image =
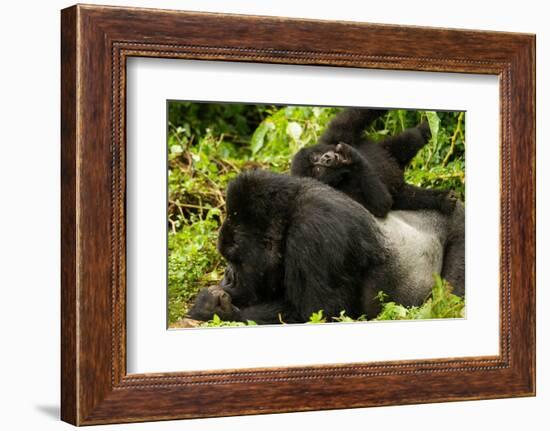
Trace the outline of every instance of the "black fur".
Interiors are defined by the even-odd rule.
[[[289,176],[259,170],[242,173],[229,184],[227,195],[227,217],[220,230],[218,248],[228,264],[225,276],[219,287],[202,289],[189,314],[193,319],[206,320],[215,313],[227,320],[253,320],[259,323],[287,323],[306,322],[312,313],[323,309],[325,316],[338,316],[343,309],[351,317],[357,317],[367,311],[373,316],[374,310],[366,308],[364,298],[365,289],[375,284],[382,290],[395,271],[394,250],[387,249],[388,242],[381,230],[379,221],[360,205],[344,194],[313,179]],[[458,273],[463,272],[463,243],[461,256],[459,245],[454,254],[455,261],[447,265]],[[441,237],[446,239],[448,227],[445,221]],[[421,302],[427,292],[417,295]]]
[[[403,176],[405,167],[416,154],[429,140],[430,130],[426,121],[415,128],[408,129],[396,136],[387,138],[377,144],[364,136],[365,128],[387,111],[351,108],[337,114],[321,137],[318,144],[301,150],[294,156],[291,168],[292,175],[315,178],[347,194],[378,217],[384,217],[392,209],[414,210],[421,209],[435,209],[447,214],[454,209],[455,199],[453,194],[445,190],[422,189],[405,183]]]

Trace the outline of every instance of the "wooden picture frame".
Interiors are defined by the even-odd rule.
[[[62,232],[61,419],[78,425],[346,408],[535,395],[535,35],[231,15],[79,5],[62,10],[61,44],[62,170]],[[501,194],[500,199],[500,352],[498,356],[237,370],[143,374],[126,374],[125,269],[125,63],[130,56],[354,67],[380,69],[491,74],[500,77]]]

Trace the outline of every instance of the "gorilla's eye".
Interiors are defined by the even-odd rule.
[[[311,163],[315,164],[318,163],[321,156],[321,155],[317,153],[313,153],[312,155],[311,153],[310,159]]]

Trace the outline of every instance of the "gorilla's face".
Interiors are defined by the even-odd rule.
[[[220,287],[231,295],[236,306],[250,305],[271,298],[279,291],[282,277],[282,262],[281,241],[270,238],[268,232],[252,227],[247,227],[235,222],[234,218],[228,217],[220,229],[218,240],[218,249],[220,253],[227,261],[227,266],[224,277],[220,283]],[[264,287],[259,291],[258,286]]]
[[[336,187],[344,180],[349,173],[347,159],[337,149],[337,145],[318,144],[314,146],[300,150],[295,156],[292,162],[291,170],[293,175],[311,177],[331,186]]]

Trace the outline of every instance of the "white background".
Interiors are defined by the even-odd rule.
[[[29,429],[54,430],[71,428],[57,420],[59,405],[59,59],[59,9],[71,4],[64,1],[4,2],[0,16],[2,59],[0,71],[0,146],[0,179],[2,198],[0,234],[1,269],[0,273],[2,334],[0,361],[2,376],[0,384],[1,427],[10,430]],[[360,2],[356,0],[340,0],[336,2],[269,0],[257,2],[230,0],[167,1],[139,0],[111,2],[106,0],[101,3],[180,9],[378,22],[385,23],[530,32],[537,32],[538,191],[537,217],[539,221],[550,216],[549,195],[542,192],[549,187],[550,173],[541,168],[550,162],[550,150],[543,143],[549,140],[550,127],[542,119],[550,117],[550,103],[548,99],[550,36],[544,2],[534,0],[487,2],[465,0],[448,3],[429,1]],[[514,431],[528,427],[542,429],[549,424],[550,383],[549,362],[549,317],[542,312],[550,306],[548,293],[544,289],[549,274],[543,263],[548,260],[549,227],[539,222],[537,246],[538,250],[537,329],[538,341],[538,397],[532,398],[469,402],[243,417],[98,427],[94,429],[198,430],[319,429],[355,429],[462,430],[485,428]]]
[[[127,322],[128,372],[132,373],[358,362],[449,357],[498,355],[499,293],[499,225],[493,221],[499,219],[499,85],[497,76],[396,71],[385,71],[303,66],[245,64],[167,59],[135,58],[128,62],[127,173],[128,177],[127,218],[127,288],[128,309]],[[373,322],[357,324],[305,325],[274,325],[270,327],[166,330],[166,189],[166,99],[184,100],[266,102],[285,104],[343,105],[356,106],[365,103],[376,106],[466,111],[466,176],[468,184],[477,185],[466,189],[466,260],[467,318],[410,322]],[[328,343],[332,349],[318,348]],[[208,81],[206,86],[196,84]]]

